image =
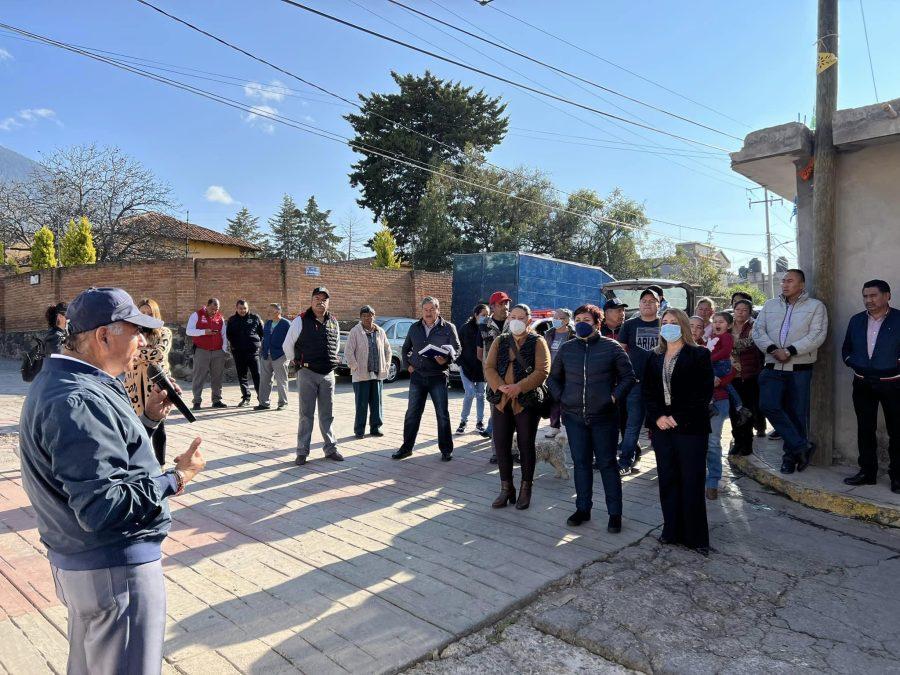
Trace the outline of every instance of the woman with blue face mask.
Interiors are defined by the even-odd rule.
[[[704,555],[710,554],[705,493],[707,447],[711,428],[708,408],[714,386],[714,377],[709,350],[696,344],[692,336],[688,315],[680,309],[669,308],[662,315],[658,346],[651,354],[644,371],[642,393],[647,412],[646,423],[652,434],[652,443],[656,457],[659,490],[664,523],[660,541],[665,544],[681,544]]]
[[[552,364],[549,387],[554,399],[559,401],[574,467],[574,477],[576,492],[576,511],[567,520],[568,525],[577,526],[591,519],[594,465],[595,461],[602,480],[609,519],[607,530],[612,533],[620,533],[622,525],[622,487],[616,457],[619,423],[619,413],[616,402],[624,398],[636,381],[632,366],[623,346],[614,340],[602,337],[599,332],[603,312],[596,305],[583,305],[574,312],[576,338],[564,343]]]
[[[544,336],[550,350],[551,358],[551,364],[563,344],[576,336],[572,324],[572,311],[567,308],[557,308],[552,324],[552,329],[547,331]],[[550,413],[550,425],[544,436],[551,439],[557,436],[561,427],[561,409],[558,401],[554,401]]]
[[[476,430],[480,433],[485,431],[484,418],[485,399],[485,382],[482,364],[477,354],[480,326],[488,319],[489,311],[487,304],[477,304],[469,318],[460,328],[459,337],[462,348],[457,362],[460,368],[460,374],[465,393],[459,426],[456,431],[457,434],[465,433],[473,401],[476,403],[476,413],[477,419]]]
[[[499,401],[493,406],[493,439],[501,481],[501,492],[492,504],[492,508],[502,508],[513,502],[518,510],[529,508],[536,460],[535,442],[540,416],[536,408],[525,405],[528,401],[521,396],[538,388],[546,381],[550,368],[549,350],[544,339],[531,328],[531,310],[527,305],[519,304],[511,308],[507,325],[507,332],[502,333],[492,344],[484,364],[485,377],[492,392],[501,394]],[[512,443],[515,433],[520,454],[522,480],[517,500],[513,479]]]

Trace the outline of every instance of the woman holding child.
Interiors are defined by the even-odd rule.
[[[705,487],[705,495],[708,500],[718,499],[718,485],[722,475],[722,448],[721,439],[724,422],[729,417],[730,399],[737,410],[745,411],[740,398],[731,386],[735,374],[731,362],[734,341],[730,332],[732,317],[728,312],[717,312],[712,319],[713,332],[705,344],[709,350],[714,378],[714,390],[708,407],[711,429],[707,446],[707,469]]]
[[[755,424],[763,417],[759,407],[759,392],[758,377],[763,365],[763,356],[754,343],[751,336],[753,325],[751,301],[738,298],[733,305],[734,321],[731,331],[734,340],[733,359],[735,375],[732,384],[740,396],[744,405],[752,413],[753,421],[747,421],[745,417],[736,412],[732,416],[732,434],[735,442],[729,454],[750,455],[753,449],[753,432]]]

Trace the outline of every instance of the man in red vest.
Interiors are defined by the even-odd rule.
[[[202,391],[208,375],[211,381],[213,408],[226,408],[227,406],[222,400],[222,383],[227,347],[227,339],[224,328],[224,319],[219,310],[220,304],[218,299],[210,298],[205,307],[199,309],[191,315],[187,323],[186,334],[192,338],[194,346],[193,371],[192,376],[193,409],[198,411],[201,407]]]

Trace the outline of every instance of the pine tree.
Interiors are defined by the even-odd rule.
[[[448,208],[450,190],[447,179],[435,174],[429,181],[424,195],[419,206],[420,225],[411,242],[411,261],[414,268],[431,271],[445,271],[451,269],[453,252],[458,251],[460,243],[459,236],[452,223]]]
[[[397,246],[396,240],[390,230],[386,221],[382,219],[382,228],[374,234],[372,241],[372,248],[375,254],[375,259],[372,264],[372,268],[395,269],[399,269],[402,264],[396,252]]]
[[[36,270],[41,269],[48,269],[57,267],[57,264],[53,232],[45,225],[35,232],[31,249],[31,268]]]
[[[94,245],[91,225],[87,217],[83,216],[77,221],[70,220],[68,228],[62,239],[60,249],[60,265],[66,267],[96,263],[96,251]]]
[[[288,259],[297,259],[298,244],[300,237],[301,222],[300,213],[294,200],[285,193],[280,211],[268,221],[271,232],[271,239],[270,248],[273,256]]]
[[[335,226],[329,222],[330,210],[323,211],[319,209],[315,197],[311,195],[305,208],[301,214],[300,239],[297,247],[299,259],[316,261],[331,262],[342,259],[341,253],[338,248],[341,242],[341,237],[335,233]]]
[[[260,231],[258,224],[259,218],[252,216],[247,208],[243,207],[233,218],[225,220],[228,224],[225,231],[228,236],[243,240],[260,247],[265,252],[268,248],[268,243],[266,235]]]

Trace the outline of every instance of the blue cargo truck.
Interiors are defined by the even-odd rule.
[[[586,302],[602,305],[603,295],[600,288],[615,279],[602,268],[529,253],[515,252],[493,252],[454,255],[453,273],[452,322],[458,326],[463,324],[477,302],[486,302],[492,292],[499,290],[505,291],[512,299],[513,303],[526,303],[534,310],[552,310],[561,306],[573,309]]]

